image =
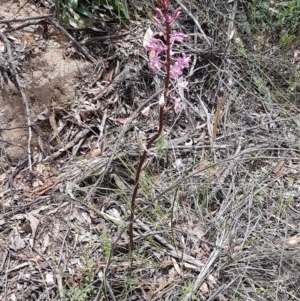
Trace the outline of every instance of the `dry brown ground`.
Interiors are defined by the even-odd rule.
[[[300,230],[300,183],[299,86],[290,91],[288,86],[299,67],[298,48],[283,55],[266,37],[264,45],[248,45],[253,41],[240,30],[239,23],[243,14],[243,5],[234,8],[235,1],[212,1],[207,5],[183,0],[188,12],[183,12],[180,26],[190,37],[182,48],[192,57],[193,65],[188,77],[190,84],[184,112],[177,117],[171,108],[166,111],[163,137],[149,153],[142,177],[137,203],[138,218],[135,224],[135,249],[130,270],[127,231],[135,170],[143,144],[157,130],[157,112],[154,106],[148,119],[139,114],[146,104],[157,101],[157,94],[162,78],[151,73],[142,43],[143,36],[149,24],[148,20],[133,21],[124,26],[114,22],[106,25],[98,35],[106,36],[98,41],[93,33],[69,31],[85,50],[85,54],[49,19],[11,31],[5,31],[24,23],[1,23],[1,19],[22,18],[48,14],[50,5],[47,1],[10,1],[0,2],[0,29],[11,44],[13,60],[7,55],[5,42],[0,39],[0,72],[1,76],[0,113],[1,133],[0,216],[0,300],[210,300],[300,300]],[[32,165],[32,172],[28,163],[28,122],[10,63],[14,65],[21,78],[30,110]],[[201,36],[199,24],[212,45]]]

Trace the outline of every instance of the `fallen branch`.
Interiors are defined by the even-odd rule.
[[[19,26],[9,28],[3,31],[3,33],[12,32],[12,31],[16,31],[29,26],[41,24],[40,23],[44,21],[42,20],[29,20],[31,21],[27,21],[22,24],[18,25]]]
[[[45,18],[53,16],[53,14],[48,14],[46,15],[30,17],[16,19],[12,18],[14,19],[8,19],[0,20],[0,24],[6,24],[13,23],[24,22],[32,20],[36,20],[45,19]]]

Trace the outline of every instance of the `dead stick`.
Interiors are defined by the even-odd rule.
[[[30,20],[32,21],[27,21],[22,24],[18,25],[19,26],[9,28],[3,31],[3,33],[12,32],[12,31],[16,31],[23,28],[34,25],[36,25],[40,24],[43,20]]]
[[[90,53],[83,48],[80,44],[72,35],[67,32],[67,30],[56,21],[52,19],[50,19],[50,22],[56,27],[61,30],[64,35],[70,39],[83,54],[93,63],[96,63],[97,61]]]
[[[32,20],[46,19],[45,18],[53,16],[53,14],[46,14],[48,15],[37,16],[24,18],[14,19],[15,18],[11,19],[8,19],[0,20],[0,24],[6,24],[11,23],[22,22]]]

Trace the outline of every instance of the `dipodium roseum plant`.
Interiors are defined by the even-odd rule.
[[[157,0],[157,6],[155,9],[156,15],[153,19],[154,24],[158,30],[155,36],[150,37],[149,41],[144,45],[149,55],[150,68],[155,72],[163,76],[164,82],[163,92],[159,99],[159,127],[157,133],[149,140],[143,153],[140,159],[138,167],[136,172],[135,183],[131,201],[131,210],[129,236],[130,236],[130,249],[132,253],[134,247],[133,238],[133,231],[135,203],[140,181],[140,176],[144,162],[146,158],[148,151],[158,139],[162,132],[163,128],[164,108],[166,104],[169,104],[171,99],[173,99],[174,109],[176,113],[180,113],[184,106],[179,94],[176,96],[175,89],[171,89],[171,87],[175,87],[183,89],[187,89],[187,82],[182,79],[184,69],[189,67],[190,59],[191,58],[184,53],[180,54],[175,53],[174,48],[179,43],[183,42],[186,37],[184,33],[171,29],[180,16],[180,9],[178,8],[171,12],[169,0]],[[143,110],[141,114],[148,115],[150,110],[151,105]],[[180,78],[180,84],[176,86],[176,82],[179,82]]]

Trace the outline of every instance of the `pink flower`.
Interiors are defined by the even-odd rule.
[[[176,62],[171,66],[170,71],[170,77],[173,79],[175,79],[182,75],[183,71],[183,68]]]
[[[155,23],[159,26],[161,26],[161,22],[162,23],[160,19],[159,18],[155,16],[154,18],[153,16],[153,19],[154,23]]]
[[[160,26],[161,26],[163,21],[169,23],[170,25],[177,21],[180,15],[180,8],[175,9],[175,10],[172,16],[169,14],[164,14],[161,9],[156,7],[155,10],[155,11],[157,15],[153,19],[156,24]],[[166,9],[168,9],[169,5],[169,1],[160,1],[161,6],[165,8]]]
[[[181,113],[182,109],[183,111],[184,105],[180,97],[176,97],[175,99],[174,97],[174,109],[176,114],[177,114]]]
[[[163,7],[166,9],[169,7],[170,3],[170,1],[168,0],[158,0],[157,2]]]
[[[171,43],[172,45],[175,41],[179,42],[183,42],[186,37],[186,35],[182,33],[177,33],[179,32],[174,31],[171,36]]]
[[[172,23],[176,22],[180,15],[180,10],[178,7],[174,12],[173,16],[171,16],[168,14],[165,19],[167,20],[165,21],[171,23],[169,24],[174,24]]]
[[[155,9],[156,15],[153,19],[154,23],[156,23],[159,30],[159,35],[167,40],[167,34],[171,35],[170,36],[169,45],[166,45],[163,39],[151,38],[145,46],[146,50],[149,51],[149,57],[150,67],[155,71],[159,71],[164,68],[165,73],[168,68],[167,64],[170,64],[170,78],[167,80],[173,79],[177,79],[183,75],[183,70],[189,67],[191,58],[184,53],[176,57],[172,48],[176,46],[175,42],[182,43],[187,36],[183,33],[175,30],[170,32],[171,25],[176,21],[177,21],[180,15],[180,8],[177,8],[171,15],[169,7],[170,5],[170,0],[157,0],[158,4],[161,7]],[[174,109],[176,113],[180,113],[183,109],[184,105],[180,97],[176,97],[174,100]],[[188,89],[188,82],[182,78],[177,82],[178,88],[184,89]],[[162,108],[165,104],[164,94],[159,99],[159,104]],[[144,115],[150,114],[148,108],[144,108],[143,112]],[[182,89],[180,92],[183,93]],[[168,33],[165,31],[168,30]]]
[[[142,115],[149,117],[147,116],[149,116],[150,108],[152,106],[148,106],[141,111]]]
[[[182,88],[188,90],[188,81],[184,80],[182,80],[178,85],[179,88]]]
[[[182,75],[183,71],[184,68],[188,68],[189,67],[190,57],[187,57],[183,52],[182,56],[178,57],[175,61],[173,65],[171,66],[170,71],[170,75],[172,79],[175,79]]]
[[[183,53],[182,56],[177,58],[176,63],[183,68],[188,68],[189,66],[190,61],[190,57],[188,57],[184,54],[186,53]]]
[[[174,21],[178,20],[179,17],[181,12],[179,7],[177,8],[176,8],[173,15],[173,19]]]
[[[159,16],[161,18],[163,18],[164,17],[162,12],[161,9],[156,7],[155,10],[155,11],[158,17]]]
[[[167,49],[167,48],[164,44],[160,39],[157,39],[152,37],[149,42],[146,46],[146,50],[151,51],[153,50],[154,51],[158,54],[159,54]]]
[[[164,106],[165,102],[165,99],[163,94],[162,94],[159,99],[159,104],[160,106]]]
[[[163,42],[159,39],[154,38],[152,37],[149,42],[146,46],[146,50],[150,51],[149,58],[150,63],[150,67],[155,71],[159,71],[162,68],[163,64],[163,63],[160,58],[160,54],[167,49]]]
[[[156,53],[151,54],[153,55],[150,54],[149,61],[150,59],[150,66],[154,71],[158,71],[162,68],[163,64],[159,57],[160,56]]]

